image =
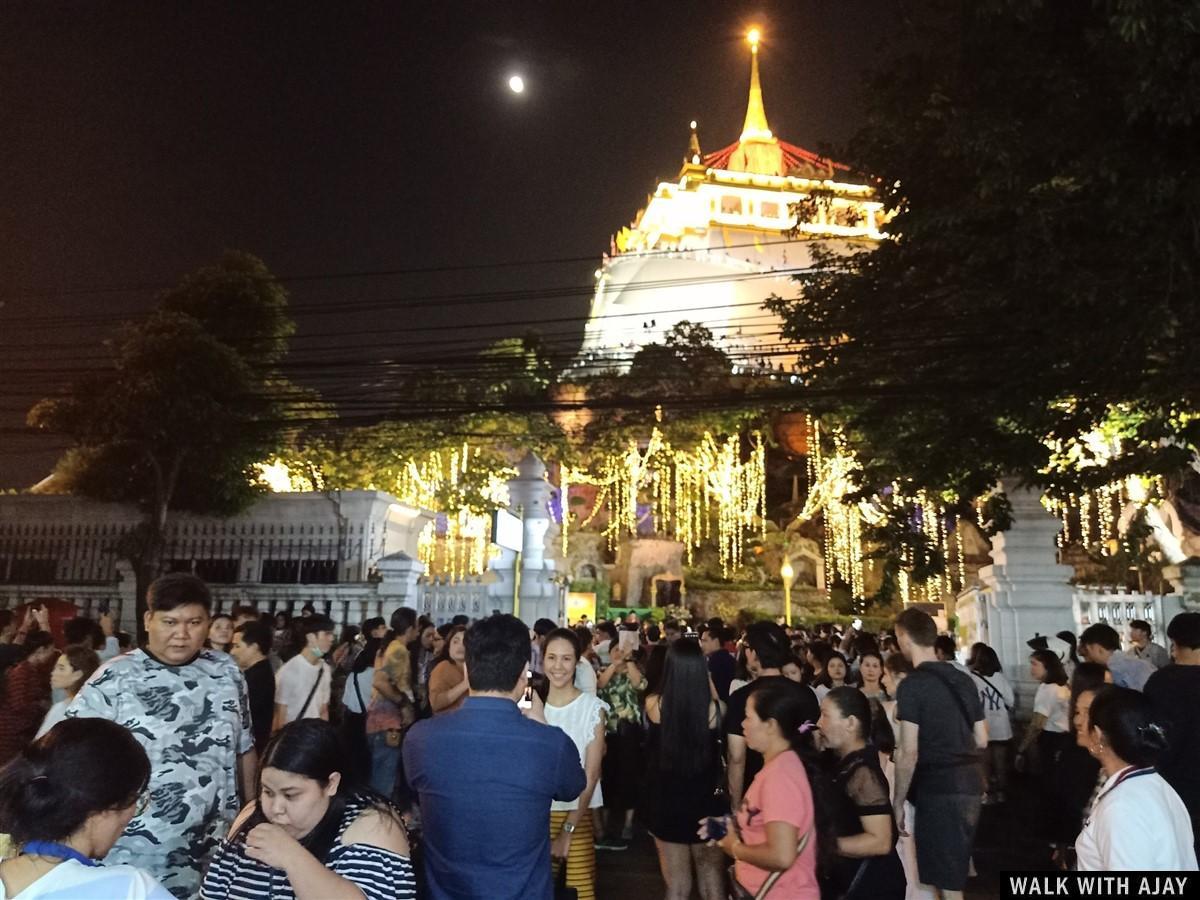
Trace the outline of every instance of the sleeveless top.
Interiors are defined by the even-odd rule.
[[[561,708],[545,704],[544,713],[547,724],[560,728],[572,739],[579,753],[580,763],[586,769],[586,753],[589,743],[594,739],[596,725],[600,722],[601,714],[609,711],[609,705],[593,694],[582,692],[574,700]],[[578,798],[570,801],[552,801],[551,811],[573,810],[578,808]],[[603,806],[601,786],[597,783],[588,808],[597,808]]]
[[[335,843],[323,863],[327,869],[351,882],[360,889],[367,900],[416,900],[415,878],[410,860],[396,853],[367,844],[341,844],[342,835],[369,805],[363,797],[354,797],[348,801],[340,822]],[[225,840],[219,845],[205,874],[200,893],[201,900],[295,900],[295,893],[285,872],[246,856],[244,837],[239,836],[232,840]]]

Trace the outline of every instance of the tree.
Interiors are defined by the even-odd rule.
[[[1200,310],[1200,172],[1193,162],[1200,145],[1200,4],[1194,0],[1132,0],[1118,4],[1076,0],[994,0],[979,5],[927,2],[906,5],[911,15],[886,36],[912,49],[887,63],[874,81],[868,123],[844,154],[857,169],[875,174],[881,198],[894,214],[886,229],[894,236],[872,252],[825,256],[796,297],[773,299],[811,386],[829,397],[821,410],[842,421],[864,464],[860,481],[867,493],[887,483],[966,501],[985,493],[1004,475],[1062,492],[1129,471],[1174,472],[1191,457],[1200,440],[1195,371],[1188,336]],[[1111,459],[1096,460],[1078,438],[1101,428],[1117,434],[1119,449]]]
[[[255,465],[274,451],[287,417],[307,399],[273,369],[292,325],[285,314],[286,294],[260,262],[244,254],[228,254],[218,265],[201,270],[166,295],[147,320],[124,326],[111,346],[111,365],[73,384],[64,397],[43,399],[29,412],[30,425],[69,436],[76,444],[60,460],[55,472],[61,488],[97,499],[135,504],[146,513],[142,525],[117,549],[135,568],[140,614],[147,585],[161,570],[165,531],[172,511],[185,510],[205,514],[233,514],[248,505],[264,489],[256,480]],[[226,317],[240,324],[235,328],[225,327]]]
[[[734,377],[730,358],[715,342],[712,332],[702,325],[685,321],[675,325],[660,343],[646,344],[637,351],[626,374],[593,377],[586,380],[589,400],[598,414],[588,430],[591,443],[602,453],[624,448],[630,439],[645,440],[655,426],[664,432],[673,445],[687,450],[699,444],[706,432],[719,436],[738,434],[764,421],[765,402],[760,395],[771,390],[773,384],[766,378]]]

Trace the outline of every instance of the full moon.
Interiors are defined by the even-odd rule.
[[[518,75],[512,75],[508,81],[508,86],[513,93],[520,94],[524,92],[525,88],[525,84],[523,78]]]

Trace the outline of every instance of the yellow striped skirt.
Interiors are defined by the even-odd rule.
[[[595,880],[596,866],[592,818],[589,809],[580,818],[575,831],[571,837],[566,865],[566,885],[577,890],[579,900],[595,900]],[[551,840],[558,836],[568,815],[568,811],[551,811],[549,825]],[[559,862],[553,860],[554,874],[557,881],[559,873]]]

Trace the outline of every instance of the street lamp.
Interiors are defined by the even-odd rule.
[[[785,625],[790,628],[792,624],[791,591],[791,584],[794,572],[789,558],[785,557],[780,569],[780,575],[783,582],[785,609]]]

